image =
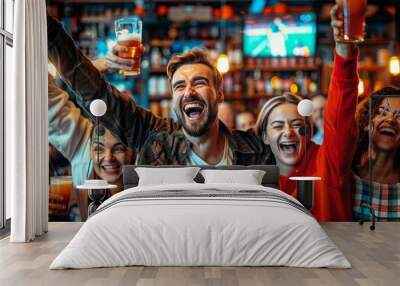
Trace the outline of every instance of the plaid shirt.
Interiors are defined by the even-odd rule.
[[[377,221],[400,221],[400,183],[390,184],[383,184],[376,182],[372,182],[372,192],[369,188],[369,181],[362,179],[356,175],[354,175],[355,185],[355,191],[353,195],[354,200],[353,205],[354,219],[359,221],[362,217],[365,220],[371,220],[371,214],[368,208],[360,206],[363,202],[371,205],[374,210]]]
[[[47,19],[48,39],[48,55],[50,59],[60,73],[63,79],[76,94],[78,104],[90,116],[90,103],[95,99],[102,99],[107,105],[107,113],[99,120],[105,126],[126,145],[138,151],[138,164],[161,165],[167,165],[171,164],[186,165],[190,164],[190,153],[192,146],[183,133],[182,126],[169,119],[163,119],[154,115],[150,111],[139,106],[131,99],[127,98],[105,80],[102,75],[80,51],[75,45],[70,36],[66,33],[61,24],[49,15]],[[227,139],[233,155],[232,164],[239,165],[270,164],[274,163],[274,159],[269,148],[254,134],[250,131],[246,132],[240,131],[230,131],[220,122],[222,132]]]

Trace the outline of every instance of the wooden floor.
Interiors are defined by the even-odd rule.
[[[164,285],[168,286],[191,285],[224,285],[228,286],[241,285],[249,286],[276,285],[400,285],[400,223],[379,223],[375,231],[370,231],[368,225],[360,226],[356,223],[333,223],[323,224],[324,228],[350,261],[354,268],[348,270],[328,269],[311,269],[280,267],[137,267],[109,268],[78,270],[48,270],[50,263],[74,235],[80,227],[81,223],[49,223],[49,233],[31,243],[23,244],[9,243],[8,237],[0,241],[0,286],[35,285],[69,286],[82,285],[130,285],[143,286]]]

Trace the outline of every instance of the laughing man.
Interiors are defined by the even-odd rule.
[[[170,60],[167,69],[172,95],[173,109],[177,116],[178,122],[157,117],[148,110],[141,107],[131,100],[126,100],[120,92],[105,80],[92,64],[79,50],[59,22],[48,16],[48,52],[50,60],[55,64],[63,79],[77,95],[77,101],[85,111],[89,111],[90,103],[95,99],[101,99],[105,101],[108,107],[107,113],[101,118],[102,123],[128,146],[138,150],[138,164],[164,165],[168,164],[187,165],[241,165],[266,164],[274,162],[269,149],[261,140],[250,131],[230,131],[218,118],[218,104],[224,101],[222,78],[219,72],[209,61],[204,52],[197,50],[174,56]]]

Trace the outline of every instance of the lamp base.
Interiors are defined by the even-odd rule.
[[[106,196],[107,192],[107,189],[89,189],[88,194],[89,198],[93,201],[89,204],[88,209],[88,216],[90,216],[94,213],[104,200]]]
[[[296,197],[299,202],[303,204],[303,206],[309,210],[313,207],[314,195],[314,181],[317,181],[322,179],[319,177],[291,177],[288,179],[296,181],[297,197]]]
[[[297,182],[296,180],[297,194],[297,198],[304,206],[306,208],[309,210],[313,207],[314,194],[313,190],[314,186],[314,182],[312,181],[302,181],[298,180]]]

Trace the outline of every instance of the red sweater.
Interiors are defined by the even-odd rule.
[[[296,185],[294,181],[288,180],[290,176],[317,176],[321,177],[321,181],[315,182],[314,193],[314,205],[311,211],[318,221],[347,221],[351,220],[351,195],[349,186],[351,177],[351,164],[357,142],[358,131],[355,120],[355,111],[357,102],[358,86],[358,77],[357,68],[358,50],[351,57],[343,58],[335,53],[334,65],[324,117],[324,133],[323,144],[320,146],[310,142],[307,148],[307,155],[293,170],[289,176],[281,176],[280,179],[280,189],[295,197],[296,195]]]

